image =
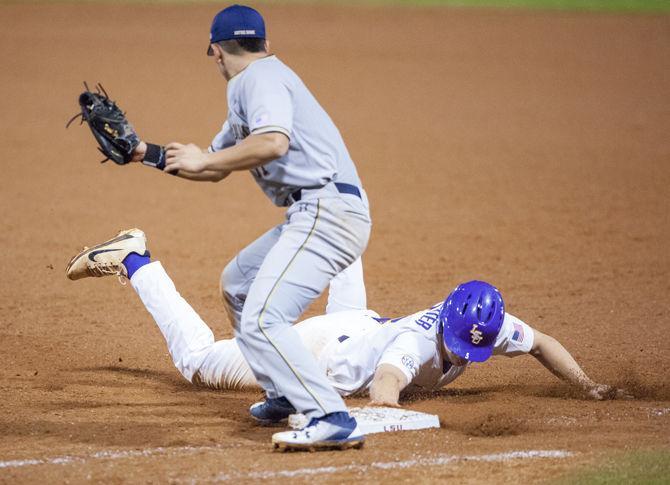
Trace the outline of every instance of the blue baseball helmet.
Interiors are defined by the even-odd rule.
[[[482,362],[488,359],[492,354],[495,342],[503,323],[505,311],[503,298],[495,287],[483,281],[471,281],[460,285],[448,296],[443,305],[440,315],[440,321],[443,331],[443,340],[447,347],[455,354],[470,361]]]

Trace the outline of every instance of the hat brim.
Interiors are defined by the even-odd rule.
[[[444,342],[450,351],[462,358],[472,362],[483,362],[487,360],[492,356],[493,350],[493,346],[478,346],[470,344],[459,339],[455,336],[445,331],[444,338]]]

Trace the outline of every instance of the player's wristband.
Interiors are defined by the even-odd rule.
[[[165,147],[151,143],[147,143],[147,150],[142,162],[145,165],[156,168],[162,171],[165,167],[165,162],[166,156],[165,151]],[[176,175],[178,171],[168,172],[173,175]]]

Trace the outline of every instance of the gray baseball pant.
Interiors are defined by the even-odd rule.
[[[240,324],[236,328],[239,345],[257,380],[270,398],[285,396],[298,411],[311,418],[338,411],[347,411],[344,402],[319,369],[310,351],[306,349],[292,326],[311,302],[321,294],[332,278],[359,258],[367,245],[371,224],[366,201],[354,195],[338,193],[329,186],[325,188],[303,192],[302,199],[288,208],[286,222],[270,230],[239,253],[222,274],[222,289],[230,308],[231,317]]]

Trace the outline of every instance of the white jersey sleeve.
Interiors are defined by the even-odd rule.
[[[232,130],[230,129],[230,125],[227,120],[223,125],[221,131],[215,135],[208,149],[210,153],[218,151],[236,145],[236,140]]]
[[[388,364],[402,371],[406,378],[409,385],[417,376],[422,365],[433,360],[436,350],[435,342],[424,337],[420,334],[416,332],[403,332],[397,336],[393,342],[385,349],[377,365]]]
[[[244,108],[249,129],[251,134],[259,134],[273,132],[281,132],[290,138],[293,125],[293,106],[290,92],[285,84],[277,79],[261,75],[247,76],[244,86],[242,99],[246,101]]]
[[[514,316],[506,313],[504,317],[503,324],[496,340],[493,352],[494,355],[504,355],[508,357],[513,357],[529,353],[532,348],[534,341],[534,332],[532,328],[521,320]]]

